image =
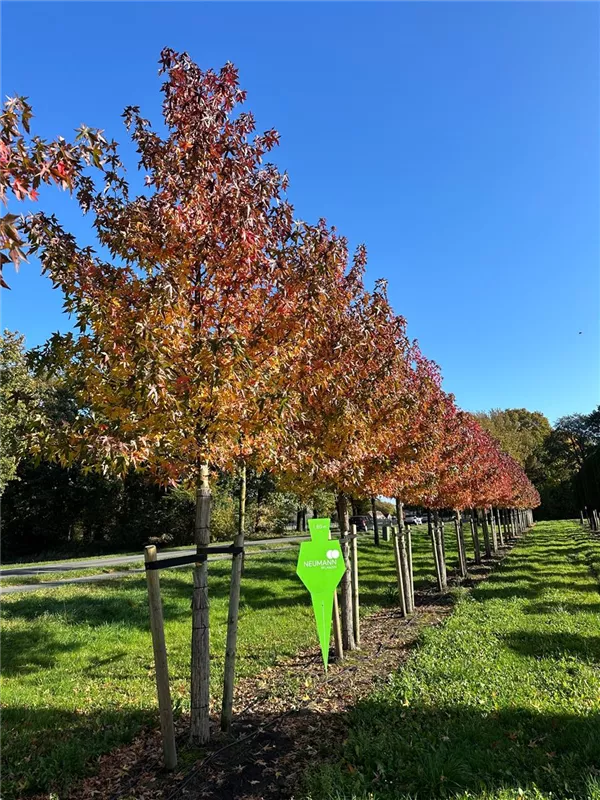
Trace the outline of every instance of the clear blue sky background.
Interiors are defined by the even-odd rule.
[[[144,114],[158,123],[160,104],[157,58],[163,45],[187,51],[204,67],[219,67],[228,59],[237,65],[259,128],[277,127],[283,140],[273,160],[291,176],[290,196],[299,216],[313,221],[325,215],[352,243],[365,242],[369,250],[368,284],[381,276],[388,279],[390,299],[427,355],[441,364],[446,387],[468,411],[519,406],[544,412],[552,421],[562,414],[592,410],[600,395],[600,164],[599,5],[595,3],[10,3],[2,4],[2,92],[28,94],[36,112],[35,129],[45,136],[66,135],[83,121],[122,141],[126,136],[119,117],[125,104],[139,104]],[[39,344],[53,331],[70,327],[61,310],[61,299],[33,261],[8,278],[13,290],[3,295],[3,326],[25,332],[29,346]],[[89,241],[89,229],[69,197],[48,189],[41,198],[81,240]]]

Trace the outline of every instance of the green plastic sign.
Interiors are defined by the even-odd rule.
[[[334,597],[335,590],[345,571],[345,567],[339,543],[330,539],[330,519],[308,519],[311,541],[301,543],[297,569],[298,575],[310,593],[316,621],[317,630],[325,667],[327,671]]]

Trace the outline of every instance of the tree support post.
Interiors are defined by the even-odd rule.
[[[344,654],[339,604],[338,599],[337,588],[335,589],[333,599],[333,610],[332,614],[333,620],[334,646],[337,661],[344,661]],[[330,530],[329,538],[331,539],[331,532]]]
[[[487,514],[485,507],[482,510],[482,525],[484,544],[486,558],[491,558],[492,554],[489,531],[488,527]]]
[[[352,584],[349,541],[348,543],[348,524],[349,526],[347,499],[344,493],[339,493],[338,498],[338,516],[340,528],[340,542],[342,555],[346,569],[341,581],[341,614],[343,646],[345,650],[355,650],[354,632],[352,608]]]
[[[393,535],[393,545],[396,569],[398,592],[403,616],[406,618],[407,614],[406,595],[400,558],[400,552],[398,539],[397,535]]]
[[[474,551],[474,559],[476,564],[479,565],[482,563],[477,521],[477,510],[473,508],[471,509],[470,520]]]
[[[459,570],[461,577],[465,578],[468,576],[468,572],[466,559],[465,546],[462,526],[461,511],[457,509],[455,511],[455,530],[459,560]]]
[[[232,554],[231,578],[227,629],[223,694],[221,716],[221,730],[227,732],[231,726],[235,677],[235,666],[237,646],[237,638],[243,557],[242,551]],[[245,535],[246,485],[246,468],[244,464],[240,471],[240,484],[238,530],[234,543],[234,548],[243,548]]]
[[[501,510],[497,508],[496,511],[496,520],[500,546],[504,548],[504,540],[501,523]]]
[[[359,606],[358,560],[358,556],[357,539],[358,539],[357,526],[353,523],[350,528],[351,532],[351,546],[352,578],[352,603],[353,615],[354,637],[356,649],[360,647],[360,629]]]
[[[162,604],[160,593],[160,584],[158,570],[154,569],[146,569],[149,603],[151,632],[154,656],[156,682],[163,747],[164,765],[167,770],[174,770],[177,765],[177,756],[169,679]],[[157,561],[157,553],[155,545],[145,546],[144,559],[146,564]]]
[[[410,580],[410,596],[412,600],[412,608],[414,612],[415,605],[414,596],[415,598],[414,585],[413,560],[412,549],[412,537],[410,524],[406,528],[407,551],[408,561],[408,568]]]
[[[412,556],[409,557],[407,543],[406,530],[404,520],[403,502],[396,496],[395,500],[398,525],[397,541],[398,545],[399,561],[402,574],[402,581],[404,590],[406,610],[408,614],[414,613],[414,597],[412,571]],[[394,528],[392,528],[393,533],[395,534]]]
[[[444,556],[443,535],[443,528],[440,522],[438,509],[434,510],[433,535],[433,544],[436,557],[437,577],[438,587],[440,591],[444,591],[447,587],[447,578],[445,561]]]
[[[497,555],[498,551],[498,537],[495,523],[494,512],[494,508],[490,506],[490,526],[492,542],[492,550],[494,555]]]

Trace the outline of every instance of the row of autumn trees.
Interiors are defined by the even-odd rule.
[[[77,413],[67,425],[47,425],[43,415],[30,414],[29,448],[40,456],[121,474],[141,469],[160,484],[196,487],[195,541],[200,549],[210,543],[211,474],[216,470],[244,475],[247,467],[277,475],[282,485],[307,498],[323,487],[336,491],[341,534],[348,530],[348,499],[385,495],[403,502],[432,508],[531,509],[539,498],[518,464],[442,389],[439,369],[407,338],[405,320],[393,312],[382,280],[370,292],[364,287],[365,247],[350,255],[345,238],[323,220],[313,224],[296,220],[287,196],[287,176],[265,160],[279,138],[274,130],[256,136],[253,115],[238,108],[245,98],[234,65],[204,72],[186,55],[162,51],[164,136],[156,132],[137,107],[126,108],[123,117],[139,154],[146,186],[135,195],[115,145],[90,128],[82,129],[74,146],[26,142],[28,108],[22,99],[12,100],[4,113],[0,156],[3,193],[33,199],[39,181],[55,181],[72,190],[82,211],[91,216],[100,248],[82,247],[55,217],[41,213],[3,222],[1,244],[15,264],[26,251],[35,254],[55,287],[61,289],[78,334],[54,335],[40,353],[41,369],[66,376],[77,400]],[[207,561],[194,568],[191,703],[193,740],[208,740],[209,630]],[[342,583],[342,624],[345,647],[354,647],[349,570]],[[226,673],[232,679],[236,636],[228,637]],[[235,590],[229,613],[230,633],[238,628]],[[233,555],[233,583],[239,585],[242,556]],[[237,543],[243,543],[243,506]],[[343,537],[343,554],[348,563],[348,546]]]

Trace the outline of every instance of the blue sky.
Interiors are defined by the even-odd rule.
[[[600,96],[599,5],[595,3],[135,3],[2,3],[2,94],[28,94],[35,110],[34,129],[45,137],[68,136],[82,122],[102,128],[120,142],[127,138],[119,116],[127,104],[141,105],[144,115],[159,124],[160,100],[157,58],[163,45],[186,51],[204,67],[219,67],[228,59],[237,65],[259,128],[277,127],[283,140],[273,160],[290,174],[289,196],[300,217],[313,221],[323,215],[355,244],[365,241],[370,256],[366,283],[386,277],[393,307],[407,318],[409,333],[442,368],[445,386],[468,411],[521,406],[546,413],[552,421],[563,414],[588,411],[600,401]],[[60,297],[33,261],[7,276],[13,290],[3,293],[2,326],[22,331],[32,347],[55,331],[69,328]],[[40,198],[81,241],[91,242],[89,228],[68,196],[49,189]]]

